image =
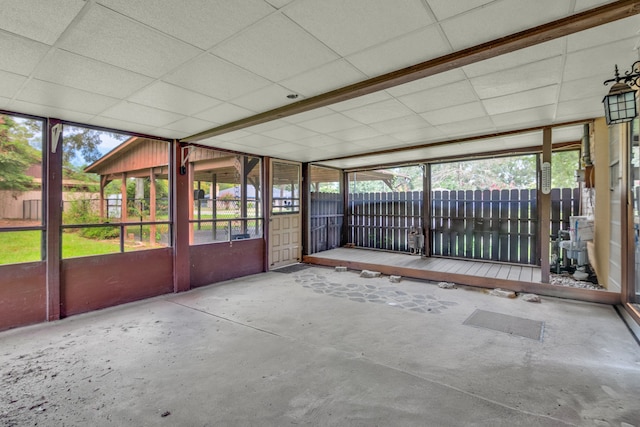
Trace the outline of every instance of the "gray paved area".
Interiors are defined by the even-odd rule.
[[[49,323],[0,333],[0,425],[9,426],[440,426],[640,426],[640,349],[612,307],[544,297],[540,304],[496,297],[472,288],[440,289],[434,284],[407,280],[391,285],[387,277],[363,279],[354,272],[339,273],[327,268],[312,267],[288,274],[269,272],[175,295],[169,295]],[[546,322],[542,342],[490,330],[467,326],[462,323],[477,309]]]

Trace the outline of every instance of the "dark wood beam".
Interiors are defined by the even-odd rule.
[[[632,16],[640,13],[640,0],[620,0],[526,30],[420,63],[415,65],[375,77],[281,107],[232,122],[184,138],[182,142],[193,142],[301,113],[358,97],[431,76],[522,49]]]

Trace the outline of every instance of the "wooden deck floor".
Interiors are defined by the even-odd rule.
[[[366,269],[379,271],[384,274],[395,275],[439,282],[444,281],[465,285],[488,288],[500,288],[523,292],[610,304],[620,304],[620,295],[616,293],[564,287],[541,283],[541,267],[443,258],[427,258],[406,254],[355,248],[337,248],[304,257],[304,262],[318,265],[333,266],[345,266],[352,269]]]

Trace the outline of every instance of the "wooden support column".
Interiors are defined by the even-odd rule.
[[[550,279],[550,241],[551,223],[550,219],[551,205],[551,197],[550,193],[546,194],[542,192],[542,168],[545,163],[551,164],[552,142],[552,129],[548,127],[543,129],[543,139],[542,162],[541,168],[538,171],[540,183],[538,187],[539,213],[539,224],[540,249],[541,283],[549,283]]]
[[[343,203],[343,221],[342,225],[340,246],[343,246],[350,242],[348,232],[349,205],[349,186],[348,173],[342,171],[341,172],[341,192]]]
[[[99,216],[102,222],[105,218],[105,205],[104,190],[107,184],[107,177],[101,174],[100,178],[99,199]]]
[[[149,209],[149,221],[156,221],[156,207],[157,203],[156,182],[156,177],[153,168],[151,168],[149,177],[150,179]],[[156,241],[156,225],[151,223],[150,228],[150,234],[149,238],[150,240],[150,245],[155,245]]]
[[[62,167],[62,131],[54,142],[53,126],[62,127],[62,123],[55,119],[49,119],[47,123],[47,131],[45,136],[46,158],[46,181],[44,198],[46,222],[46,297],[47,305],[46,316],[49,321],[60,319],[61,315],[61,283],[60,279],[61,249],[61,236],[62,212],[63,208],[62,187],[63,172]]]
[[[302,255],[305,256],[310,254],[311,238],[310,215],[311,209],[310,195],[311,191],[311,184],[310,167],[309,163],[302,163],[302,180],[300,194],[301,200],[300,205],[302,224]]]
[[[194,163],[189,162],[187,166],[188,190],[188,205],[189,207],[188,220],[194,220],[194,185],[193,187],[195,172],[195,167]],[[191,246],[194,242],[194,228],[192,223],[188,223],[189,231],[189,243]]]
[[[212,218],[213,220],[217,219],[217,203],[218,191],[217,174],[213,173],[211,178],[210,197],[209,199],[211,204],[212,212]],[[217,238],[217,223],[214,221],[212,224],[212,232],[214,242]]]
[[[271,171],[271,159],[268,157],[264,157],[264,166],[263,170],[262,181],[264,184],[262,187],[262,198],[264,217],[264,228],[263,226],[265,248],[264,246],[264,256],[263,271],[269,271],[270,247],[269,241],[270,239],[269,235],[270,231],[271,213],[271,204],[272,184],[270,179]]]
[[[427,257],[431,256],[431,204],[432,195],[431,190],[431,164],[423,164],[423,198],[422,215],[424,234],[424,252],[423,256]]]
[[[127,196],[127,173],[123,172],[121,176],[121,215],[120,222],[127,222],[127,207],[128,203]],[[126,233],[126,228],[125,231]]]
[[[193,212],[192,205],[193,194],[190,180],[186,170],[185,174],[181,174],[181,144],[174,140],[172,147],[170,160],[170,164],[172,189],[171,205],[173,224],[174,266],[174,292],[182,292],[190,289],[190,260],[189,231],[191,227],[189,223],[190,212]]]
[[[248,185],[248,180],[247,178],[250,171],[248,164],[248,156],[242,156],[240,176],[241,180],[240,187],[241,185],[240,199],[241,197],[240,204],[241,218],[247,218],[248,214],[248,199],[247,195]],[[241,228],[240,233],[244,235],[247,231],[247,223],[245,219],[241,223]]]

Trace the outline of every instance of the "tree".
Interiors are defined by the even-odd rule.
[[[16,191],[26,191],[33,187],[33,178],[25,174],[28,167],[41,161],[41,153],[37,150],[29,145],[29,140],[33,135],[25,125],[17,123],[15,119],[10,116],[4,115],[0,115],[0,189],[6,189]]]
[[[62,147],[63,145],[63,162],[65,165],[76,164],[86,165],[94,162],[101,158],[103,155],[99,148],[102,142],[101,136],[108,136],[120,141],[124,140],[127,136],[122,134],[72,126],[65,126],[63,136]]]

